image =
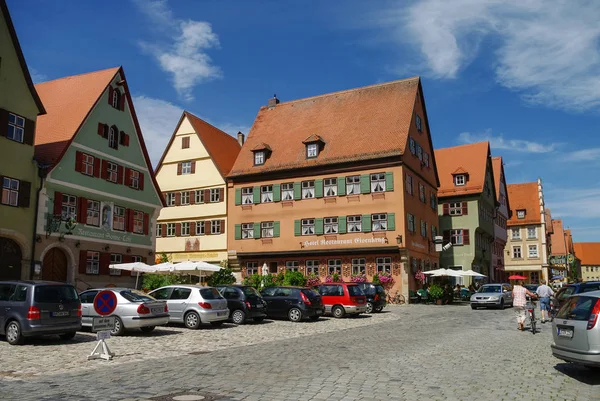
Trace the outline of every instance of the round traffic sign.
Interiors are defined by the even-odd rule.
[[[100,291],[95,297],[93,303],[94,309],[99,315],[104,316],[109,315],[113,313],[117,306],[117,300],[116,296],[113,291],[107,290]]]

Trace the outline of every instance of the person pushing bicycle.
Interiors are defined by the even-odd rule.
[[[519,280],[513,287],[512,291],[513,295],[513,305],[518,324],[518,329],[523,332],[524,328],[524,324],[526,317],[526,312],[527,296],[529,296],[533,299],[536,298],[536,295],[523,286],[523,281]]]

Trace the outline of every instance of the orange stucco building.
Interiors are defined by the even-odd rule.
[[[319,275],[323,282],[328,275],[339,273],[346,282],[354,275],[364,272],[370,281],[377,272],[390,272],[395,280],[391,291],[398,291],[407,297],[409,289],[415,289],[414,275],[418,269],[436,267],[439,263],[433,240],[438,231],[437,200],[438,179],[420,78],[403,80],[282,103],[275,98],[269,100],[269,105],[261,108],[228,178],[228,240],[230,263],[240,265],[243,274],[261,273],[265,264],[271,273],[293,270]]]

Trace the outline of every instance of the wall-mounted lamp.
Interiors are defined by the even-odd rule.
[[[400,245],[402,244],[403,240],[403,239],[402,235],[398,235],[396,238],[397,244]]]
[[[75,247],[78,248],[79,248],[81,244],[80,245],[80,241],[78,241],[75,243]]]
[[[108,251],[110,249],[109,245],[106,245],[103,249],[104,251]]]
[[[41,243],[42,242],[42,238],[41,235],[37,235],[36,237],[36,241],[37,243]]]

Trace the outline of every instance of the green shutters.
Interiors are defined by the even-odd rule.
[[[295,220],[294,223],[294,235],[297,236],[301,236],[301,220]]]
[[[364,214],[362,217],[362,223],[361,221],[362,227],[362,232],[370,232],[371,230],[371,215],[369,214]]]
[[[260,198],[260,186],[254,186],[253,189],[253,203],[255,204],[259,204],[261,199]]]
[[[294,200],[300,200],[301,198],[301,183],[299,182],[294,182]]]
[[[360,184],[361,192],[362,194],[366,194],[370,193],[370,177],[368,174],[364,174],[360,176]]]
[[[315,182],[315,197],[318,198],[322,198],[323,196],[323,180],[321,179],[316,179]]]
[[[324,232],[323,218],[316,218],[315,221],[315,234],[318,235],[322,235]]]
[[[235,191],[235,205],[241,205],[242,201],[241,188],[236,188]],[[205,200],[205,202],[208,202],[208,200]]]
[[[254,223],[253,229],[254,233],[254,238],[257,239],[261,238],[261,224],[259,223]]]
[[[273,237],[276,237],[274,238],[280,237],[280,222],[278,221],[274,221],[273,224]]]
[[[242,235],[241,234],[241,224],[235,224],[235,240],[240,240]],[[194,235],[194,233],[191,234]]]
[[[338,196],[342,196],[346,195],[346,182],[345,177],[338,177],[337,181],[338,191]]]
[[[395,213],[388,213],[387,216],[387,230],[390,231],[395,231]]]
[[[393,173],[394,172],[387,172],[385,173],[386,183],[386,191],[392,191],[394,190]]]
[[[278,202],[281,201],[281,184],[273,184],[273,198],[274,202]]]
[[[338,232],[341,234],[343,234],[347,232],[347,217],[345,216],[339,216],[338,219]]]

